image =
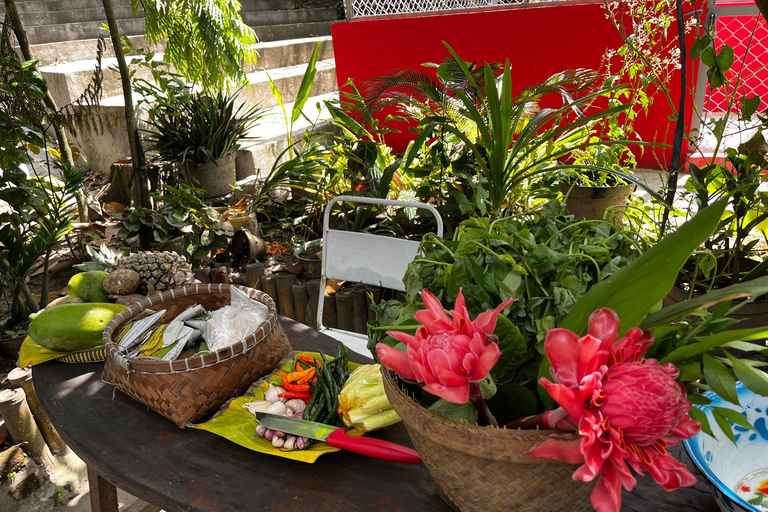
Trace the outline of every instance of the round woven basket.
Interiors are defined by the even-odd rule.
[[[594,484],[573,480],[572,475],[578,466],[556,460],[533,457],[524,453],[549,436],[562,432],[542,430],[512,430],[484,427],[457,422],[438,415],[418,404],[403,392],[390,371],[383,371],[384,389],[393,408],[402,419],[419,454],[440,488],[442,497],[456,509],[465,512],[541,512],[575,512],[592,510],[589,497]]]
[[[200,284],[152,295],[116,315],[105,328],[103,337],[106,356],[104,379],[130,396],[183,428],[217,409],[232,396],[243,393],[252,382],[272,371],[292,349],[289,340],[278,321],[274,301],[266,293],[248,288],[240,288],[253,299],[270,307],[268,317],[254,333],[240,342],[212,353],[174,361],[150,361],[131,358],[118,352],[114,339],[121,332],[121,327],[147,309],[167,311],[163,321],[168,322],[192,306],[199,304],[210,312],[230,304],[230,285],[221,284],[205,285]]]

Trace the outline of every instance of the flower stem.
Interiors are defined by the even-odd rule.
[[[498,427],[499,425],[495,418],[488,408],[482,396],[481,390],[478,382],[470,382],[470,400],[478,411],[478,424],[482,426],[491,426]]]

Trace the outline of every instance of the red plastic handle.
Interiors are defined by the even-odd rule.
[[[339,428],[329,435],[325,442],[329,445],[359,454],[390,461],[414,464],[421,464],[421,458],[415,450],[392,442],[378,439],[354,436],[349,436],[343,428]]]

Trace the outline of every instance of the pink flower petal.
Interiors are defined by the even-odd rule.
[[[600,308],[591,314],[588,323],[588,333],[602,341],[603,345],[606,349],[612,345],[617,338],[620,325],[620,320],[617,314],[612,310],[608,308]]]
[[[418,310],[413,316],[416,320],[424,325],[429,334],[433,335],[445,331],[452,331],[453,329],[452,325],[449,318],[448,322],[441,318],[437,318],[431,310]],[[445,316],[447,319],[447,314]]]
[[[480,355],[477,365],[471,373],[470,377],[470,381],[479,381],[484,379],[496,363],[501,355],[501,351],[496,343],[489,343]]]
[[[438,377],[440,384],[453,387],[465,385],[469,381],[466,377],[455,373],[449,369],[445,368],[441,368],[438,373]]]
[[[559,383],[570,387],[579,385],[578,384],[582,375],[578,375],[578,371],[581,349],[578,335],[569,330],[561,328],[557,328],[548,331],[545,340],[545,348],[546,354],[552,366],[552,372],[553,376]]]
[[[487,334],[491,334],[494,332],[499,314],[513,303],[519,299],[511,298],[498,305],[493,311],[487,310],[482,313],[475,319],[473,323],[476,329],[481,330]]]
[[[591,494],[591,502],[594,509],[598,512],[619,512],[621,504],[621,479],[616,473],[609,471],[605,471],[601,476]]]
[[[584,407],[583,403],[574,393],[570,388],[562,385],[553,383],[545,378],[542,377],[539,382],[559,405],[563,407],[573,418],[581,418],[584,412]]]
[[[426,360],[430,372],[434,375],[438,375],[441,369],[451,369],[451,359],[445,350],[440,349],[433,349],[426,353]]]
[[[583,464],[584,458],[580,449],[580,436],[573,434],[553,434],[544,441],[536,445],[528,452],[533,456],[561,460],[573,464]]]
[[[424,390],[449,402],[460,404],[466,403],[469,399],[469,386],[467,382],[467,385],[451,387],[440,384],[428,384],[424,386]]]
[[[387,345],[379,342],[376,346],[377,355],[384,366],[394,371],[403,377],[410,380],[417,380],[414,372],[412,368],[407,354]]]
[[[403,343],[407,346],[412,346],[418,347],[419,343],[418,339],[414,336],[404,332],[400,331],[387,331],[387,334],[392,337]]]
[[[449,325],[451,324],[451,319],[444,309],[441,303],[434,294],[433,294],[426,289],[423,289],[421,297],[430,313],[431,312],[435,319],[443,322]]]

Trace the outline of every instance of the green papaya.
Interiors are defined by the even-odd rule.
[[[70,280],[68,284],[68,296],[77,297],[86,302],[107,302],[109,299],[108,295],[103,286],[103,282],[109,273],[102,271],[90,271],[76,274]]]
[[[95,347],[102,345],[102,333],[109,321],[127,307],[109,303],[75,303],[61,305],[43,311],[29,324],[28,335],[37,343],[46,348],[59,351],[77,351]]]

